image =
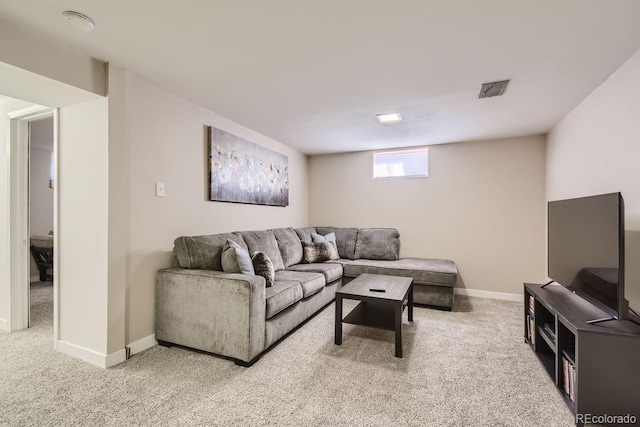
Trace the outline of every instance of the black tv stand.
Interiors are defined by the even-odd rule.
[[[589,416],[628,415],[636,421],[640,419],[640,361],[640,326],[628,320],[607,321],[612,319],[606,313],[561,285],[550,286],[524,283],[524,337],[551,378],[575,417],[577,426],[587,423]]]

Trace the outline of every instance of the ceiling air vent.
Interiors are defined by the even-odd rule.
[[[483,83],[479,94],[479,98],[485,98],[504,95],[503,94],[509,81],[509,80],[500,81],[487,83]]]

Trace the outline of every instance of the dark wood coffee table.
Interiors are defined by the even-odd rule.
[[[395,356],[402,359],[402,314],[405,304],[408,308],[408,320],[413,321],[413,278],[369,274],[362,274],[337,291],[335,298],[335,345],[342,345],[342,322],[393,331],[395,331]],[[359,304],[343,319],[342,314],[343,299],[360,300]],[[377,292],[370,289],[384,290],[384,292]]]

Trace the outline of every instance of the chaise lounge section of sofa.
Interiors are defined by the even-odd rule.
[[[414,279],[414,302],[451,310],[453,303],[453,288],[457,279],[457,270],[454,261],[413,258],[399,259],[400,244],[398,231],[390,228],[361,228],[307,227],[237,232],[198,236],[181,236],[174,241],[174,267],[158,271],[156,286],[156,337],[161,345],[179,345],[230,358],[240,365],[251,366],[265,350],[334,300],[336,291],[342,284],[363,273],[370,273],[410,277]],[[224,272],[222,266],[222,252],[229,239],[249,253],[262,252],[272,261],[275,272],[273,285],[267,288],[264,276]],[[323,262],[305,262],[304,242],[311,242],[315,236],[325,236],[334,234],[339,258]]]
[[[444,259],[410,258],[399,258],[400,248],[399,232],[392,228],[353,228],[315,227],[317,233],[322,234],[335,233],[338,244],[338,249],[344,269],[343,285],[364,273],[394,276],[410,277],[414,279],[414,303],[444,310],[451,310],[453,306],[454,288],[457,282],[458,272],[455,262]],[[299,232],[300,239],[307,237],[305,232],[301,237]],[[312,229],[305,229],[313,233]]]

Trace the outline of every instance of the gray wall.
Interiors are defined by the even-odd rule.
[[[545,207],[544,202],[545,136],[528,137],[430,146],[430,178],[372,180],[372,152],[363,152],[309,157],[310,223],[314,225],[363,226],[384,226],[398,228],[401,234],[401,257],[416,257],[447,258],[456,261],[460,271],[460,287],[474,290],[521,294],[523,281],[540,281],[545,279]]]

